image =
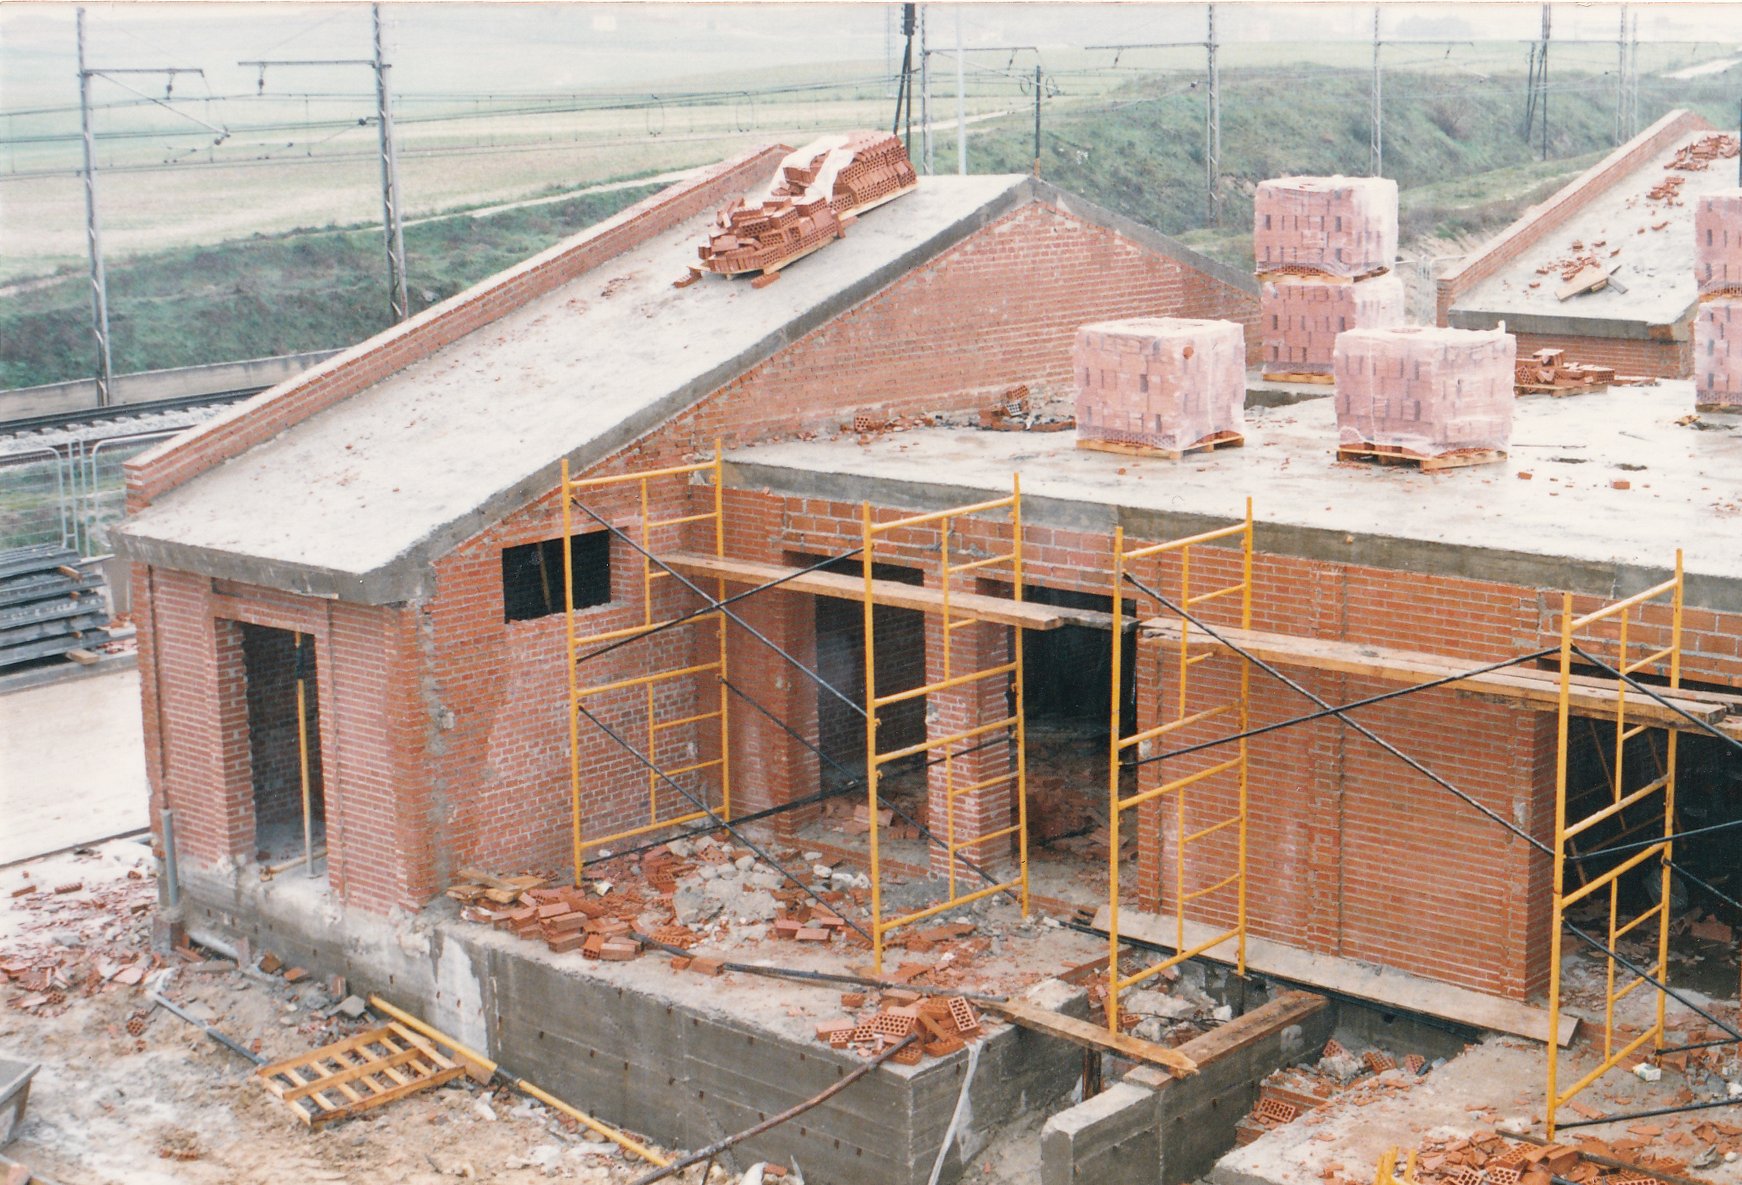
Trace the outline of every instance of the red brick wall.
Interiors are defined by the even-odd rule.
[[[1516,334],[1520,360],[1539,349],[1565,349],[1568,360],[1612,367],[1624,374],[1679,379],[1687,379],[1693,370],[1692,316],[1683,325],[1685,332],[1683,340],[1650,340],[1562,335]]]
[[[141,681],[153,822],[165,805],[176,810],[179,854],[191,866],[213,868],[253,858],[255,822],[242,623],[308,633],[315,637],[318,698],[326,710],[317,739],[325,778],[330,882],[343,898],[369,901],[381,908],[420,905],[436,891],[430,873],[430,810],[416,753],[423,740],[415,698],[416,612],[321,601],[140,565],[134,571],[139,623]]]
[[[1436,324],[1446,327],[1449,311],[1460,297],[1532,249],[1598,197],[1617,180],[1654,158],[1670,151],[1689,138],[1712,130],[1709,123],[1694,113],[1678,109],[1671,112],[1519,219],[1475,254],[1457,271],[1436,281]]]

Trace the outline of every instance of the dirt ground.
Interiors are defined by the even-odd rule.
[[[270,1060],[306,1051],[370,1025],[327,1013],[336,1001],[314,977],[296,985],[262,974],[153,965],[148,945],[155,891],[149,850],[138,842],[118,841],[79,853],[47,858],[0,872],[0,1029],[0,1056],[40,1063],[23,1128],[4,1154],[65,1185],[247,1185],[295,1181],[411,1185],[461,1179],[511,1183],[558,1179],[608,1185],[630,1182],[650,1167],[509,1088],[481,1089],[464,1079],[387,1105],[358,1118],[311,1131],[250,1077],[252,1065],[148,1000],[147,989],[161,983],[165,996]],[[740,1180],[716,1168],[711,1181]],[[135,966],[145,970],[138,985],[129,985]],[[699,1168],[678,1179],[698,1183]]]

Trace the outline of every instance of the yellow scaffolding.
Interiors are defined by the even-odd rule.
[[[566,458],[561,473],[564,576],[568,666],[572,842],[575,880],[580,881],[584,849],[711,817],[729,820],[731,806],[727,666],[727,616],[717,609],[658,620],[654,616],[656,582],[673,576],[653,561],[655,531],[698,523],[712,523],[714,556],[723,558],[725,542],[721,453],[717,443],[712,460],[612,476],[571,480]],[[641,624],[578,635],[574,602],[571,506],[577,491],[632,486],[637,487],[641,552]],[[594,838],[582,838],[580,708],[585,698],[632,688],[645,688],[648,822]],[[592,685],[581,685],[577,669],[587,646],[621,642],[658,631],[713,622],[717,636],[717,654],[711,661],[694,662]],[[699,809],[661,818],[659,806],[660,785],[685,774],[699,774],[718,769],[719,796],[714,811]],[[673,479],[687,483],[700,474],[707,474],[712,486],[711,510],[660,519],[653,518],[650,482]],[[717,721],[717,755],[665,770],[656,765],[661,734],[681,726],[702,725]],[[669,681],[711,673],[718,677],[718,702],[714,711],[686,712],[673,719],[660,719],[658,690]],[[725,579],[716,579],[715,602],[726,600]],[[708,802],[705,789],[696,796]]]
[[[1649,667],[1668,665],[1668,687],[1679,688],[1684,585],[1682,554],[1678,548],[1673,578],[1579,618],[1573,615],[1571,593],[1562,596],[1552,927],[1551,931],[1546,1136],[1554,1139],[1558,1109],[1650,1041],[1655,1049],[1663,1048],[1666,994],[1658,988],[1654,1024],[1642,1034],[1615,1047],[1615,1007],[1620,1000],[1649,980],[1638,976],[1617,991],[1615,957],[1606,958],[1603,1059],[1569,1088],[1559,1089],[1559,1045],[1557,1041],[1561,1007],[1562,935],[1566,908],[1606,889],[1608,901],[1607,949],[1612,953],[1620,939],[1656,919],[1656,962],[1647,970],[1660,986],[1667,982],[1672,841],[1675,825],[1675,779],[1678,730],[1667,730],[1666,757],[1657,776],[1632,789],[1626,785],[1627,743],[1649,731],[1646,724],[1628,724],[1627,678]],[[1596,627],[1614,635],[1616,703],[1613,757],[1605,766],[1610,776],[1609,803],[1577,820],[1568,822],[1568,766],[1570,731],[1570,690],[1576,648],[1593,648],[1604,639]],[[1578,858],[1572,842],[1589,829],[1661,793],[1663,838],[1639,849],[1601,874],[1586,877],[1578,888],[1568,893],[1564,880],[1569,853]],[[1622,876],[1655,858],[1660,863],[1658,904],[1624,922],[1620,918],[1619,885]],[[1669,643],[1630,659],[1632,613],[1667,597],[1671,613]]]
[[[1416,1185],[1417,1153],[1413,1150],[1408,1154],[1404,1173],[1400,1177],[1396,1171],[1400,1150],[1393,1146],[1383,1154],[1378,1163],[1374,1185]]]
[[[1230,597],[1239,597],[1241,629],[1250,629],[1252,590],[1252,506],[1248,497],[1242,522],[1170,542],[1126,549],[1123,527],[1115,528],[1112,612],[1112,679],[1109,758],[1109,953],[1106,1013],[1109,1030],[1119,1032],[1121,991],[1232,939],[1237,943],[1237,971],[1244,976],[1246,955],[1248,755],[1247,740],[1250,663],[1241,662],[1236,700],[1187,713],[1193,668],[1214,655],[1212,649],[1191,654],[1191,623],[1181,617],[1174,718],[1126,737],[1122,727],[1123,601],[1127,567],[1148,559],[1177,554],[1180,562],[1180,608],[1190,614],[1200,605]],[[1171,795],[1176,809],[1175,887],[1176,953],[1130,976],[1121,976],[1119,924],[1121,817],[1127,811]],[[1122,755],[1194,724],[1232,714],[1241,738],[1234,756],[1127,796],[1120,791]],[[1205,887],[1187,892],[1185,871],[1190,845],[1233,828],[1237,833],[1235,867],[1230,874]],[[1226,773],[1237,779],[1237,812],[1191,832],[1187,830],[1189,788]],[[1192,589],[1192,548],[1238,539],[1241,575],[1238,582],[1195,593]],[[1231,888],[1236,891],[1235,924],[1231,929],[1188,947],[1185,938],[1185,914],[1188,903]]]
[[[1022,639],[1020,628],[1012,626],[1012,660],[961,674],[954,670],[951,644],[955,631],[984,621],[952,604],[953,579],[969,573],[1008,572],[1014,601],[1023,601],[1023,581],[1020,479],[1013,475],[1010,497],[875,523],[869,501],[862,507],[862,552],[865,661],[866,767],[870,823],[869,842],[874,972],[881,973],[885,933],[996,893],[1019,889],[1022,914],[1027,917],[1029,906]],[[874,548],[879,539],[918,528],[935,528],[939,539],[938,577],[941,593],[942,679],[921,686],[881,696],[876,691]],[[882,767],[890,762],[942,749],[948,896],[942,903],[885,920],[882,915],[878,798]],[[879,708],[1003,676],[1010,678],[1014,691],[1014,708],[1008,716],[887,752],[879,752]],[[950,542],[955,519],[1008,510],[1011,526],[1011,550],[962,563],[951,563]],[[1016,823],[960,842],[956,838],[956,809],[959,798],[1014,783],[1016,788]],[[965,893],[958,892],[958,853],[1013,835],[1017,836],[1017,877]],[[967,741],[979,744],[1001,731],[1010,733],[1015,748],[1012,771],[958,785],[955,746]]]

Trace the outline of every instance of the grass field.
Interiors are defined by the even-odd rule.
[[[177,248],[138,256],[109,270],[113,364],[120,373],[350,345],[388,326],[383,247],[379,226],[354,229],[256,237],[196,248]],[[482,219],[454,217],[406,228],[405,239],[413,311],[429,306],[642,198],[658,187],[638,186],[507,211]],[[87,377],[91,366],[88,287],[82,275],[73,274],[0,301],[0,338],[9,344],[0,360],[0,388]]]

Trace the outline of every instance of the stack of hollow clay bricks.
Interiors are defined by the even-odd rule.
[[[1176,318],[1139,318],[1086,325],[1078,330],[1073,355],[1076,384],[1078,447],[1175,458],[1184,452],[1243,442],[1245,388],[1244,334],[1240,325],[1228,321]]]
[[[1340,448],[1348,450],[1382,450],[1418,457],[1436,457],[1463,451],[1493,452],[1492,460],[1502,459],[1509,444],[1514,403],[1515,337],[1500,330],[1463,330],[1429,327],[1407,327],[1392,329],[1357,329],[1338,336],[1335,349],[1336,408]]]
[[[1742,188],[1702,196],[1695,211],[1695,267],[1700,303],[1694,329],[1694,374],[1697,409],[1703,412],[1742,412]]]
[[[1317,376],[1321,381],[1330,374],[1336,334],[1350,329],[1395,327],[1405,322],[1405,298],[1401,280],[1391,272],[1398,238],[1397,186],[1394,180],[1379,178],[1287,177],[1261,182],[1255,196],[1254,250],[1261,287],[1261,322],[1265,374],[1279,376]]]

